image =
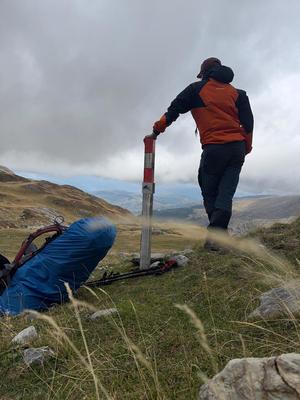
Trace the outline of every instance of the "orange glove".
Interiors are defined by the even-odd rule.
[[[155,122],[153,126],[153,132],[156,133],[160,133],[164,132],[167,126],[166,116],[164,114],[160,119],[160,120]]]

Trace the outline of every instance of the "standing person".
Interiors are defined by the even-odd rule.
[[[202,194],[205,208],[209,221],[208,229],[217,229],[226,231],[232,214],[232,200],[237,187],[241,170],[246,155],[252,151],[252,135],[254,122],[249,100],[245,91],[237,89],[231,85],[234,75],[232,69],[221,64],[219,59],[212,57],[203,61],[198,77],[202,80],[189,84],[172,102],[167,111],[153,126],[153,134],[155,138],[177,119],[179,115],[191,111],[193,117],[200,134],[200,141],[203,149],[198,174],[198,180]],[[204,247],[210,250],[218,250],[218,246],[212,240],[207,240]]]

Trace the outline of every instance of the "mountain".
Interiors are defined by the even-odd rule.
[[[4,166],[1,166],[0,164],[0,173],[5,173],[9,175],[15,175],[13,171],[8,168]]]
[[[269,226],[276,222],[288,222],[300,215],[300,195],[292,195],[290,196],[254,196],[234,199],[233,208],[233,216],[230,225],[231,229],[236,233],[244,233],[259,226]],[[203,205],[198,206],[188,207],[154,211],[154,216],[159,219],[173,219],[199,223],[202,225],[207,225],[207,217]]]
[[[180,187],[180,191],[175,185],[171,188],[166,185],[166,188],[160,186],[156,188],[156,192],[154,198],[154,210],[162,210],[183,207],[191,207],[199,203],[200,199],[200,193],[198,188],[196,187],[191,190],[185,186],[184,188]],[[141,213],[142,205],[142,188],[139,193],[122,190],[102,190],[93,192],[94,195],[99,196],[112,204],[116,204],[131,211],[133,213],[137,215]]]
[[[106,216],[113,220],[125,219],[133,215],[129,211],[115,205],[113,205],[100,198],[86,193],[78,188],[68,185],[60,185],[45,181],[39,181],[25,178],[17,175],[5,167],[0,167],[0,228],[20,228],[33,227],[51,223],[57,215],[63,215],[65,219],[68,223],[80,218],[89,216],[98,215]]]
[[[136,214],[140,214],[142,205],[142,193],[136,193],[123,190],[101,190],[93,192],[94,195],[104,199],[109,202],[113,204],[121,206],[123,208],[127,209]]]
[[[203,203],[199,186],[195,184],[180,183],[174,184],[160,183],[155,186],[155,191],[153,207],[155,211],[163,211],[163,215],[171,210],[172,214],[176,208],[175,215],[178,209],[188,209],[198,207]],[[108,182],[107,187],[110,189],[103,188],[103,182],[99,181],[99,185],[102,189],[93,190],[89,189],[83,189],[92,194],[98,196],[113,204],[118,205],[129,210],[133,213],[137,215],[141,214],[142,204],[142,190],[141,185],[133,185],[132,182],[116,182]],[[250,196],[242,192],[238,192],[237,196],[249,199],[252,197]],[[253,197],[258,198],[267,196],[255,195]],[[124,189],[124,185],[128,185],[128,190]],[[113,188],[109,188],[113,184]]]

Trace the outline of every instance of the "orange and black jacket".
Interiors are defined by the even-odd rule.
[[[166,127],[176,120],[180,114],[191,111],[200,134],[200,140],[202,145],[211,144],[222,144],[237,141],[246,141],[248,154],[252,148],[252,136],[254,121],[248,97],[245,91],[234,88],[231,84],[234,75],[232,70],[229,67],[223,66],[211,69],[201,80],[191,84],[178,95],[172,102],[166,113],[161,118],[160,123]]]

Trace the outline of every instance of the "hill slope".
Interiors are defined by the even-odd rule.
[[[118,206],[112,205],[105,201],[95,196],[90,195],[79,189],[68,185],[59,185],[45,181],[37,181],[24,178],[1,166],[0,171],[0,228],[23,228],[36,226],[51,223],[56,215],[63,215],[68,222],[87,216],[98,215],[103,215],[113,219],[121,219],[131,216],[130,212]]]

